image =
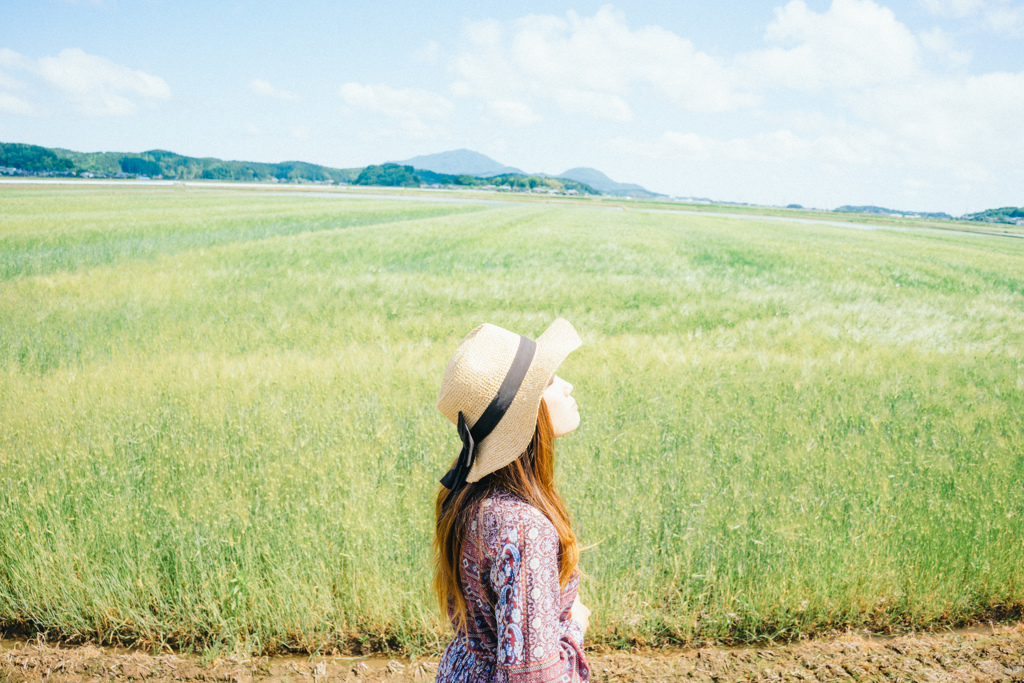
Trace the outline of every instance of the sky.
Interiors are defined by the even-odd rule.
[[[556,174],[578,166],[596,167],[614,179],[679,197],[831,209],[846,204],[961,214],[995,207],[1024,205],[1024,0],[817,0],[709,2],[461,2],[220,2],[181,0],[4,0],[0,5],[0,140],[88,151],[138,152],[161,148],[188,155],[267,162],[299,160],[346,168],[467,147],[529,172]]]

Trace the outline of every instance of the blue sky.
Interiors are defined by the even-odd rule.
[[[528,171],[558,173],[575,166],[594,166],[614,178],[673,195],[830,208],[846,203],[959,213],[1024,202],[1024,0],[804,0],[730,3],[466,2],[429,3],[249,2],[5,0],[0,7],[0,141],[33,143],[85,151],[167,149],[190,155],[264,161],[299,159],[346,168],[465,147]]]

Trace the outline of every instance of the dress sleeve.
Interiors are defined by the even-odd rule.
[[[519,683],[576,683],[590,680],[590,670],[582,650],[582,633],[579,625],[568,617],[568,610],[562,610],[558,570],[558,536],[551,523],[540,512],[534,511],[506,529],[499,554],[492,566],[490,580],[497,599],[495,610],[497,645],[496,666],[507,671],[507,679]]]

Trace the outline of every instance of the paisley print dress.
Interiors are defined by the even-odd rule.
[[[589,666],[582,650],[583,636],[580,625],[569,617],[578,589],[579,577],[575,572],[563,590],[559,586],[558,563],[559,540],[554,526],[539,510],[511,494],[500,492],[482,501],[469,529],[463,546],[461,576],[467,607],[467,628],[459,632],[447,647],[439,664],[436,681],[440,683],[488,683],[495,682],[538,683],[574,683],[590,680]]]

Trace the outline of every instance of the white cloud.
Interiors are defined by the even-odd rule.
[[[938,16],[956,18],[962,18],[976,13],[983,8],[986,3],[985,0],[919,0],[919,4],[927,11],[934,15]]]
[[[780,85],[799,90],[814,91],[825,87],[846,88],[862,88],[879,84],[906,81],[918,73],[920,66],[920,48],[914,35],[896,19],[892,11],[869,0],[834,0],[826,13],[819,14],[809,9],[803,0],[792,0],[783,7],[775,9],[775,20],[767,27],[765,39],[777,46],[740,55],[737,61],[746,73],[751,85]]]
[[[139,102],[170,99],[170,88],[163,79],[116,63],[106,58],[89,54],[78,48],[65,49],[56,55],[34,60],[4,47],[0,52],[0,69],[19,70],[41,79],[47,85],[61,92],[77,110],[91,116],[123,116],[137,112]],[[4,98],[4,111],[26,115],[38,115],[42,111],[28,100],[5,93]],[[27,84],[0,70],[0,88],[25,88]]]
[[[0,67],[9,69],[14,68],[29,70],[33,67],[33,61],[30,59],[8,48],[0,48]]]
[[[24,82],[7,73],[4,69],[31,69],[32,61],[16,52],[7,48],[0,48],[0,88],[20,90],[27,86]],[[0,110],[10,113],[29,115],[36,109],[23,99],[7,93],[0,92]]]
[[[617,148],[639,156],[676,161],[731,161],[764,164],[795,162],[811,164],[845,164],[864,165],[883,161],[890,162],[892,155],[888,138],[880,131],[841,125],[836,131],[814,137],[803,137],[786,128],[750,136],[724,139],[676,131],[667,131],[658,139],[651,141],[640,141],[623,138],[614,141],[613,145]]]
[[[77,48],[64,49],[55,57],[42,57],[33,68],[43,79],[63,93],[81,113],[91,116],[122,116],[134,114],[138,109],[137,101],[168,100],[172,93],[164,79],[118,64],[106,58],[89,54]]]
[[[0,88],[15,89],[21,89],[25,87],[25,83],[7,74],[2,70],[0,70]]]
[[[1008,3],[999,3],[986,10],[984,17],[984,25],[993,32],[1011,37],[1018,37],[1024,34],[1024,5],[1015,6]]]
[[[957,48],[955,41],[938,27],[914,36],[889,10],[869,0],[834,0],[826,11],[816,14],[801,0],[793,0],[778,10],[764,38],[778,45],[737,56],[736,65],[745,72],[752,90],[759,82],[763,93],[784,94],[786,89],[818,92],[817,105],[833,111],[827,117],[799,112],[769,114],[780,130],[742,138],[718,139],[685,132],[668,132],[656,142],[636,143],[620,141],[620,147],[641,155],[664,155],[668,158],[712,160],[717,158],[778,164],[789,160],[821,166],[873,165],[877,169],[903,168],[929,174],[939,169],[967,184],[993,178],[992,169],[1023,173],[1024,127],[1019,125],[1020,112],[1024,110],[1024,72],[971,75],[965,71],[972,55]],[[949,12],[986,12],[991,8],[962,5],[945,9]]]
[[[308,127],[299,125],[301,126],[295,126],[290,129],[290,133],[293,138],[298,139],[308,139],[310,135],[310,131]]]
[[[842,112],[831,117],[798,111],[788,117],[793,125],[782,125],[773,131],[744,136],[712,136],[685,130],[668,130],[656,139],[640,140],[621,138],[611,141],[611,148],[634,157],[684,163],[675,166],[700,168],[705,176],[729,167],[741,174],[740,186],[755,187],[766,174],[792,184],[796,173],[817,173],[820,177],[841,176],[860,185],[861,196],[896,194],[894,182],[904,188],[901,196],[917,205],[955,211],[977,206],[980,196],[1011,194],[1012,178],[1024,175],[1024,127],[1019,126],[1020,112],[1024,110],[1024,71],[952,76],[922,75],[912,82],[886,84],[837,94],[835,100]],[[847,202],[852,185],[841,191],[826,189],[835,204]],[[811,176],[801,182],[817,183]],[[949,202],[957,202],[961,208],[956,210]]]
[[[683,131],[668,131],[656,140],[617,139],[613,147],[636,156],[671,160],[713,162],[728,160],[774,164],[795,161],[808,164],[918,169],[925,173],[941,169],[965,182],[979,183],[981,179],[993,180],[993,169],[1023,172],[1024,128],[1019,125],[1020,112],[1024,110],[1024,73],[1003,72],[957,78],[925,78],[913,83],[880,86],[842,98],[846,110],[857,120],[853,123],[841,117],[813,126],[822,132],[808,136],[786,128],[745,137],[719,138]],[[806,115],[799,113],[792,118],[805,124]]]
[[[414,61],[431,64],[435,63],[438,59],[440,48],[439,44],[435,41],[431,40],[422,48],[413,52]]]
[[[935,188],[934,184],[930,182],[921,180],[914,178],[906,178],[903,182],[906,187],[915,190],[930,190]]]
[[[246,135],[254,136],[260,133],[259,128],[251,122],[246,122],[244,125],[243,130]]]
[[[380,112],[386,115],[399,118],[413,116],[434,120],[448,120],[454,108],[451,102],[442,96],[425,90],[409,89],[395,89],[383,84],[375,85],[363,85],[356,83],[347,83],[341,86],[339,92],[346,104],[352,107],[362,108]]]
[[[491,141],[490,149],[486,153],[497,155],[501,155],[507,153],[510,148],[508,140],[505,138],[497,138]]]
[[[554,99],[562,111],[569,113],[578,113],[585,114],[599,118],[604,118],[618,122],[628,122],[634,120],[634,113],[628,104],[621,98],[614,95],[588,90],[579,90],[571,88],[565,88],[554,93]]]
[[[978,26],[991,32],[1011,37],[1018,37],[1024,33],[1024,5],[1014,3],[1010,0],[920,0],[919,4],[927,11],[936,16],[958,19],[972,18]]]
[[[339,93],[346,105],[352,109],[361,109],[382,114],[389,118],[398,128],[377,130],[378,136],[398,136],[418,139],[439,137],[443,130],[436,124],[449,120],[454,110],[454,105],[446,98],[430,91],[415,89],[396,89],[384,84],[366,85],[351,82],[340,86]]]
[[[514,127],[520,127],[541,122],[543,119],[524,103],[512,100],[500,100],[488,102],[488,113],[500,123]]]
[[[817,184],[822,194],[844,197],[855,182],[862,197],[877,188],[883,196],[913,190],[915,198],[948,205],[953,192],[965,200],[986,187],[978,183],[1024,175],[1024,127],[1016,122],[1024,108],[1024,73],[971,74],[972,54],[961,46],[961,32],[943,27],[909,29],[881,0],[831,0],[820,7],[809,0],[783,0],[768,23],[762,48],[715,58],[701,52],[684,37],[655,26],[629,27],[624,16],[607,5],[591,17],[532,15],[513,21],[488,20],[465,23],[461,43],[451,63],[451,96],[483,101],[484,121],[516,126],[558,120],[558,111],[650,126],[652,112],[662,117],[667,103],[690,113],[661,135],[650,138],[621,137],[603,143],[608,150],[623,153],[621,164],[645,168],[655,158],[663,169],[709,177],[725,168],[749,174],[744,183],[770,188],[772,174]],[[971,17],[976,29],[999,9],[1005,11],[1000,31],[1016,30],[1015,5],[1006,0],[960,1],[934,10]],[[734,111],[729,117],[699,116]]]
[[[1024,109],[1024,71],[1016,73],[1000,72],[956,78],[936,78],[924,79],[909,85],[879,88],[851,100],[850,105],[862,120],[886,130],[898,139],[904,141],[907,151],[923,164],[935,164],[952,168],[970,163],[993,168],[1023,168],[1021,155],[1024,150],[1024,128],[1020,124],[1021,113]]]
[[[0,92],[0,112],[24,116],[40,116],[44,114],[42,110],[25,100],[9,93]]]
[[[923,48],[937,56],[953,69],[964,69],[971,61],[971,54],[966,51],[958,50],[952,38],[940,28],[936,27],[931,30],[921,33],[917,36]]]
[[[249,82],[249,87],[252,92],[261,96],[284,100],[294,100],[298,98],[298,95],[289,91],[277,88],[267,81],[259,79],[254,79]]]
[[[451,65],[457,79],[451,89],[456,96],[480,98],[488,102],[551,100],[563,111],[618,121],[630,121],[635,116],[626,99],[639,88],[652,89],[681,109],[696,112],[730,111],[756,102],[755,97],[735,90],[736,75],[719,60],[695,49],[690,41],[660,27],[648,26],[633,30],[626,23],[624,15],[605,5],[592,17],[582,17],[571,11],[564,16],[532,15],[507,23],[489,20],[466,23],[463,33],[463,47]]]

